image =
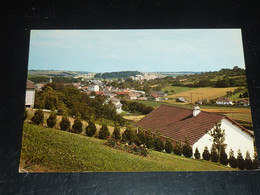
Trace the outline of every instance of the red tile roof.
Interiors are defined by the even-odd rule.
[[[26,89],[35,89],[36,87],[34,83],[32,81],[28,80],[27,79],[27,84]]]
[[[214,127],[216,122],[220,122],[224,117],[231,121],[238,126],[244,131],[244,130],[251,135],[253,134],[231,119],[223,115],[215,114],[202,111],[195,117],[193,117],[191,109],[188,109],[171,106],[163,105],[158,108],[154,110],[145,117],[136,123],[136,126],[143,128],[145,130],[149,130],[153,133],[157,133],[158,129],[160,131],[160,135],[164,137],[168,137],[172,139],[172,140],[184,142],[186,137],[188,138],[191,145],[195,143],[211,129]]]

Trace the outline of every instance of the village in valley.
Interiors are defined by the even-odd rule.
[[[218,71],[210,72],[148,72],[130,71],[95,73],[90,72],[29,70],[27,83],[25,103],[25,130],[36,128],[29,125],[36,124],[46,129],[56,129],[70,135],[71,139],[74,139],[72,135],[77,134],[92,139],[85,142],[93,142],[96,146],[101,144],[116,151],[115,158],[121,155],[131,155],[151,158],[155,151],[160,153],[171,154],[174,160],[165,159],[165,162],[176,160],[176,156],[191,158],[195,164],[201,161],[210,162],[219,167],[203,168],[207,170],[244,169],[252,169],[257,167],[257,162],[248,91],[246,81],[245,70],[235,66],[231,69],[222,69]],[[21,160],[20,171],[29,171],[68,171],[65,164],[61,169],[52,167],[51,163],[45,161],[42,165],[37,164],[26,168],[26,158],[30,157],[29,146],[24,145],[29,141],[24,137]],[[116,170],[110,167],[103,167],[76,165],[76,171],[138,171],[142,170],[147,171],[160,170],[154,163],[156,168],[147,169],[143,167],[139,169],[125,168]],[[36,119],[37,113],[40,109],[43,118]],[[186,168],[179,170],[198,170],[195,168]],[[42,152],[50,151],[45,145]],[[70,163],[68,159],[58,163]],[[63,128],[66,118],[68,126]],[[176,170],[172,167],[162,170]],[[84,159],[82,163],[90,160]],[[178,162],[183,162],[180,158]],[[107,158],[103,156],[99,158]]]

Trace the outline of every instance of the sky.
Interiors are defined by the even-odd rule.
[[[28,69],[41,70],[61,70],[78,71],[101,72],[124,71],[159,72],[168,72],[191,71],[199,72],[212,71],[217,71],[223,68],[232,68],[235,66],[245,69],[241,30],[239,29],[163,29],[161,30],[31,30],[30,39],[29,62]]]

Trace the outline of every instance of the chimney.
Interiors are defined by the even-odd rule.
[[[193,116],[196,117],[201,111],[199,106],[196,106],[193,110]]]

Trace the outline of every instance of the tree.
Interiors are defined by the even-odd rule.
[[[237,167],[241,170],[245,169],[245,161],[241,152],[239,148],[237,156]]]
[[[253,168],[253,164],[252,160],[250,156],[250,154],[247,150],[245,160],[245,169],[250,170],[254,169]]]
[[[212,148],[215,148],[218,155],[218,156],[220,155],[220,151],[222,147],[225,149],[226,145],[224,142],[225,140],[225,132],[224,128],[223,131],[220,126],[221,126],[221,123],[217,123],[216,121],[214,129],[208,133],[210,134],[208,135],[212,136],[213,140],[212,139],[213,145],[212,143]]]
[[[157,135],[154,141],[154,148],[156,151],[160,151],[164,150],[164,144],[160,136],[158,135]]]
[[[196,147],[194,155],[195,159],[200,159],[200,154],[198,148]]]
[[[222,147],[220,151],[219,160],[220,163],[224,165],[228,165],[228,158],[224,148]]]
[[[192,148],[189,143],[188,138],[185,138],[185,143],[182,149],[182,152],[185,157],[190,158],[192,157],[193,151],[192,153]]]
[[[230,148],[229,157],[229,165],[233,168],[237,168],[237,160],[234,155],[234,151],[231,149]]]
[[[99,132],[98,138],[101,139],[107,139],[108,137],[109,135],[110,137],[110,133],[107,126],[103,124]]]
[[[114,138],[116,140],[120,140],[121,139],[120,128],[119,126],[116,126],[114,129],[112,136],[112,138]]]
[[[210,157],[211,161],[216,163],[219,162],[219,155],[215,146],[212,146]]]
[[[90,122],[89,120],[88,125],[86,128],[86,135],[90,137],[94,136],[96,132],[97,128],[96,130],[96,126],[91,120]]]
[[[83,127],[81,120],[78,118],[77,117],[74,121],[74,124],[72,126],[72,132],[75,133],[80,134],[82,131],[82,125]]]
[[[165,151],[170,154],[173,152],[173,148],[171,139],[166,139],[165,147]]]
[[[32,120],[33,123],[37,125],[42,124],[44,119],[44,115],[43,111],[38,109],[38,110],[35,111],[34,115],[31,120]]]
[[[210,158],[210,153],[207,146],[205,146],[202,156],[204,160],[208,160],[209,162]]]
[[[178,155],[182,155],[182,146],[180,141],[177,141],[176,145],[173,150],[174,154]]]
[[[57,122],[57,115],[53,112],[52,112],[47,120],[47,125],[49,128],[53,128],[56,124]]]
[[[70,123],[69,119],[67,117],[63,116],[61,121],[59,125],[60,125],[60,129],[64,131],[67,131],[70,127],[71,124]]]

